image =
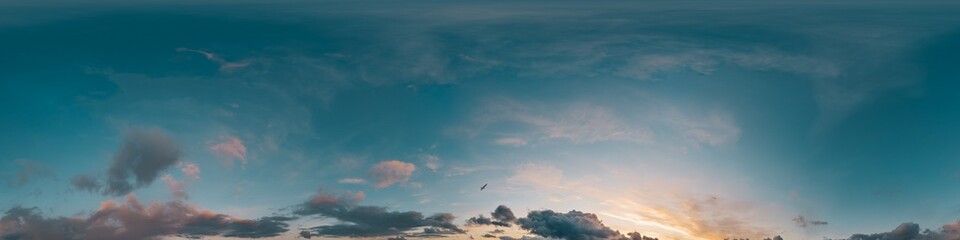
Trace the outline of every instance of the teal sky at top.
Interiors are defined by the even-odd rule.
[[[579,202],[552,204],[536,193],[498,192],[482,195],[471,192],[480,185],[509,186],[524,164],[550,165],[563,171],[564,179],[599,179],[592,184],[629,188],[642,185],[672,186],[674,178],[641,184],[610,177],[609,166],[639,175],[633,180],[651,181],[645,176],[716,177],[715,183],[750,189],[743,195],[703,186],[683,191],[720,195],[729,200],[781,209],[772,231],[797,238],[844,237],[857,232],[882,232],[911,220],[931,229],[960,217],[960,94],[960,5],[949,1],[910,3],[851,1],[836,2],[700,1],[507,2],[435,1],[199,2],[76,3],[52,2],[0,2],[0,173],[8,182],[0,187],[0,208],[32,204],[58,216],[93,210],[105,197],[71,189],[71,176],[104,173],[127,128],[160,128],[175,138],[185,151],[184,161],[201,165],[202,179],[187,186],[192,204],[254,217],[300,202],[318,189],[365,191],[368,204],[469,216],[487,212],[500,203],[527,209],[566,206],[599,213],[606,207]],[[385,188],[339,182],[347,178],[366,178],[372,164],[395,159],[418,166],[408,182]],[[227,137],[236,137],[246,144],[248,164],[227,166],[208,148]],[[42,163],[53,171],[21,184],[13,180],[21,158]],[[169,198],[161,180],[134,193],[157,202]],[[795,227],[790,219],[798,214],[831,222],[826,227],[806,228]],[[635,140],[632,130],[641,129],[653,137]],[[440,159],[437,169],[427,167],[429,155]],[[582,128],[584,124],[612,124],[612,128]],[[523,139],[524,144],[505,144],[503,139]],[[604,131],[630,132],[612,137]],[[217,55],[209,60],[199,50]]]

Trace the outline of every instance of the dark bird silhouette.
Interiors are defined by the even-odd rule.
[[[488,184],[484,184],[480,189],[481,191],[485,189],[487,185]]]

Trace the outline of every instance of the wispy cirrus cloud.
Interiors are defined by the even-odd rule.
[[[32,181],[42,178],[53,176],[53,168],[50,166],[33,160],[23,159],[17,159],[14,166],[6,169],[12,169],[16,171],[10,173],[4,172],[0,172],[0,180],[5,181],[8,186],[21,187]]]
[[[231,72],[243,68],[250,66],[254,61],[247,59],[233,62],[225,60],[222,56],[212,52],[187,48],[177,48],[176,51],[179,52],[190,52],[200,54],[206,58],[206,59],[219,65],[219,70],[222,72]]]

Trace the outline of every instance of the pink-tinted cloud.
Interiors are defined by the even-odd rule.
[[[166,183],[168,188],[172,193],[176,199],[180,199],[183,200],[188,199],[188,195],[185,193],[184,188],[184,183],[173,178],[171,175],[167,174],[162,178],[165,183]]]
[[[259,238],[277,236],[288,230],[285,222],[293,219],[281,217],[270,217],[252,220],[217,213],[177,201],[143,205],[135,195],[129,194],[123,204],[110,200],[103,202],[98,209],[87,217],[53,218],[46,218],[40,215],[38,209],[17,207],[8,211],[0,220],[0,237],[8,237],[12,236],[16,239],[88,239],[109,240],[132,239],[153,239],[165,236],[176,235],[194,238],[205,236],[213,236]]]
[[[200,169],[198,165],[192,163],[184,165],[180,168],[181,172],[186,176],[190,177],[190,178],[195,180],[200,178]]]
[[[396,183],[400,183],[407,182],[412,174],[417,169],[413,164],[395,160],[381,162],[370,168],[370,174],[376,187],[383,188],[390,186]]]
[[[225,136],[227,137],[222,137],[223,141],[208,148],[218,157],[231,167],[234,161],[239,161],[245,166],[247,162],[247,158],[246,155],[247,149],[242,140],[236,137],[230,136]]]

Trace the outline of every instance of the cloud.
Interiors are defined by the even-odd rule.
[[[817,226],[826,225],[829,223],[825,221],[815,220],[809,220],[809,221],[802,215],[798,215],[798,216],[792,219],[795,225],[804,228],[808,227],[808,223],[810,225]]]
[[[173,178],[170,174],[165,174],[162,179],[166,183],[168,188],[172,193],[175,199],[185,200],[189,198],[184,189],[184,183]]]
[[[512,137],[508,138],[500,138],[495,140],[494,142],[498,145],[510,146],[515,147],[523,146],[527,144],[527,141],[521,138],[515,138]]]
[[[180,168],[181,171],[184,175],[189,177],[192,179],[196,180],[200,178],[200,169],[198,165],[197,164],[189,163],[191,164],[186,164]]]
[[[423,161],[425,166],[432,171],[435,172],[440,168],[440,159],[437,155],[428,154],[426,155],[421,156],[421,160]]]
[[[853,240],[916,240],[920,239],[927,240],[951,240],[960,239],[960,221],[957,222],[943,225],[939,230],[932,230],[928,229],[921,231],[919,224],[909,222],[901,224],[893,230],[889,232],[869,234],[854,234],[848,239]]]
[[[472,217],[466,220],[466,224],[469,225],[473,226],[484,225],[491,225],[503,227],[509,227],[512,225],[508,222],[500,221],[494,221],[493,219],[485,217],[482,214],[476,217]]]
[[[619,238],[622,235],[617,231],[606,226],[599,220],[595,214],[582,212],[574,210],[564,213],[560,213],[549,210],[543,210],[541,211],[532,211],[528,213],[527,217],[518,219],[517,222],[522,229],[528,230],[532,233],[543,237],[576,240],[603,239]]]
[[[499,205],[491,215],[494,219],[505,222],[512,222],[516,220],[517,219],[514,214],[510,208],[504,205]]]
[[[182,153],[178,145],[166,133],[152,129],[132,129],[127,132],[124,140],[113,159],[110,167],[107,172],[106,187],[103,192],[105,195],[122,196],[136,189],[149,185],[157,178],[160,172],[172,166],[179,161]],[[128,181],[132,176],[133,182]]]
[[[186,48],[177,48],[176,51],[179,52],[190,52],[197,53],[203,55],[207,59],[219,65],[219,70],[222,72],[231,72],[235,70],[249,66],[252,62],[246,59],[241,61],[235,62],[231,62],[227,61],[223,58],[217,54],[211,52],[205,51]]]
[[[492,225],[504,227],[510,227],[512,223],[516,221],[517,219],[514,214],[510,208],[504,205],[500,205],[491,213],[492,219],[484,217],[482,214],[476,217],[472,217],[467,220],[467,225]]]
[[[337,219],[340,223],[332,225],[314,227],[301,233],[302,236],[309,237],[317,236],[342,237],[363,236],[367,237],[376,236],[389,236],[401,234],[414,228],[423,227],[435,228],[430,233],[465,233],[462,229],[452,223],[454,216],[448,213],[440,213],[425,217],[422,213],[413,211],[400,212],[396,211],[388,211],[385,207],[373,206],[362,206],[357,204],[365,197],[364,192],[348,192],[340,196],[336,196],[324,193],[318,193],[305,202],[297,206],[293,213],[302,216],[317,215]]]
[[[22,187],[31,181],[39,178],[53,176],[53,171],[50,166],[36,161],[24,159],[17,159],[14,169],[16,170],[11,177],[4,174],[0,174],[0,180],[4,180],[8,186]]]
[[[417,169],[413,164],[391,159],[390,161],[384,161],[377,164],[370,168],[369,173],[375,183],[375,186],[379,188],[384,188],[392,185],[396,183],[400,183],[407,182],[412,174]]]
[[[242,165],[246,166],[247,160],[247,149],[242,140],[236,137],[232,136],[225,136],[221,138],[221,142],[209,147],[210,152],[211,151],[225,163],[229,166],[233,166],[234,161],[240,161]]]
[[[0,220],[0,238],[7,239],[87,239],[110,240],[133,239],[150,239],[163,236],[177,235],[190,237],[213,236],[256,238],[277,236],[286,231],[288,225],[284,222],[294,219],[287,217],[268,217],[255,220],[245,219],[217,213],[206,210],[177,201],[161,203],[152,203],[145,206],[133,195],[127,195],[124,203],[119,203],[109,200],[102,203],[98,210],[86,217],[74,217],[46,218],[40,215],[39,209],[18,207],[7,210]]]
[[[71,178],[71,185],[75,187],[76,189],[81,190],[92,192],[97,192],[101,190],[102,185],[96,177],[89,175],[78,175]]]
[[[366,183],[366,180],[358,178],[343,178],[338,180],[338,183],[345,184],[362,184]]]

